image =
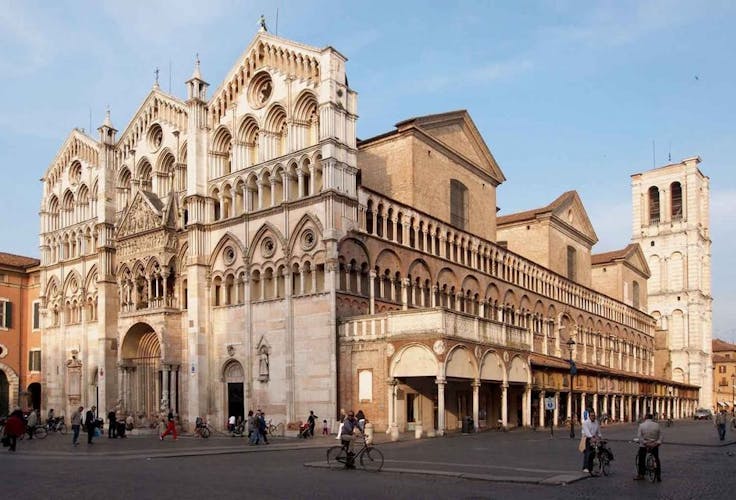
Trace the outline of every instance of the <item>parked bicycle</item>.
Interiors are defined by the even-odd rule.
[[[651,451],[651,449],[647,447],[646,449],[644,473],[644,477],[651,482],[655,482],[656,478],[656,460],[654,456]],[[635,460],[635,466],[636,474],[639,475],[639,455],[637,452]],[[639,440],[640,439],[636,438],[632,441],[638,445],[639,445]]]
[[[63,415],[59,417],[54,417],[51,421],[47,422],[46,427],[47,431],[52,432],[58,432],[62,434],[62,435],[67,433],[67,429]]]
[[[196,417],[194,435],[203,438],[208,438],[212,434],[213,430],[209,424],[205,420],[200,417]]]
[[[606,446],[608,441],[600,439],[593,443],[593,465],[590,471],[591,476],[599,476],[601,475],[608,476],[610,469],[610,462],[613,461],[613,452]]]
[[[380,471],[383,465],[384,459],[382,452],[366,442],[365,437],[359,440],[362,446],[357,452],[350,452],[348,443],[338,446],[330,447],[327,451],[327,460],[329,468],[336,469],[350,467],[354,467],[355,462],[359,462],[362,468],[372,472],[376,472]]]
[[[25,434],[31,437],[31,435],[35,438],[39,439],[43,439],[47,437],[48,433],[46,426],[42,425],[37,425],[32,427],[28,426]]]

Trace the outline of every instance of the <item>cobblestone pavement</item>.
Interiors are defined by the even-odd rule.
[[[45,441],[21,441],[16,455],[0,449],[1,490],[5,498],[157,498],[243,497],[254,498],[323,498],[341,496],[356,498],[482,498],[547,499],[594,498],[598,499],[659,498],[668,499],[715,498],[729,494],[735,489],[736,448],[731,431],[724,443],[718,441],[713,423],[686,421],[665,429],[665,444],[662,449],[663,483],[657,484],[632,480],[635,445],[629,442],[637,430],[634,424],[611,425],[603,430],[616,457],[610,477],[584,479],[565,485],[542,485],[537,482],[562,473],[579,478],[582,458],[576,443],[564,429],[558,429],[552,439],[546,431],[487,432],[475,435],[385,443],[385,436],[376,436],[386,458],[385,469],[417,469],[424,474],[384,472],[338,471],[303,466],[324,461],[326,447],[337,443],[333,437],[310,440],[274,439],[270,446],[249,447],[243,439],[221,437],[207,440],[184,437],[175,442],[161,442],[153,436],[117,440],[99,439],[89,448],[85,442],[72,449],[69,436],[49,436]],[[457,473],[472,473],[480,479],[460,479]],[[517,478],[525,483],[509,482]]]

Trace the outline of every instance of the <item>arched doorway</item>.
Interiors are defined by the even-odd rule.
[[[150,417],[160,412],[162,375],[161,370],[161,347],[156,333],[148,324],[138,323],[129,329],[124,338],[121,351],[122,365],[122,381],[124,405],[127,410]]]
[[[4,371],[0,370],[0,416],[7,416],[9,412],[10,387],[8,379]]]
[[[242,365],[237,361],[232,360],[224,367],[224,381],[226,385],[227,409],[228,412],[227,417],[232,416],[243,418],[244,416],[244,373]]]
[[[41,383],[33,383],[28,386],[29,398],[31,407],[35,410],[40,410],[41,406]]]

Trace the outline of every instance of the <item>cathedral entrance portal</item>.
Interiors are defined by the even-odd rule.
[[[242,365],[236,361],[231,361],[226,366],[224,370],[224,380],[226,384],[228,413],[226,417],[232,416],[244,418],[244,373]]]
[[[130,328],[124,338],[121,355],[121,366],[122,378],[121,383],[123,404],[126,410],[131,411],[138,415],[143,415],[149,418],[155,418],[161,409],[162,397],[161,347],[156,333],[148,324],[139,323]]]

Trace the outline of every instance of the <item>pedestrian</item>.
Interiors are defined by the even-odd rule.
[[[4,434],[2,440],[3,445],[8,447],[10,452],[16,452],[17,438],[23,435],[26,431],[26,426],[22,411],[20,408],[16,408],[7,419],[4,428]]]
[[[167,419],[166,429],[163,434],[160,435],[160,440],[163,441],[165,436],[169,434],[173,434],[173,440],[177,440],[178,438],[173,411],[170,410],[168,414]]]
[[[47,420],[46,420],[49,430],[54,423],[55,416],[54,411],[52,407],[48,412],[47,416]]]
[[[26,431],[28,434],[30,440],[32,441],[35,429],[39,422],[37,411],[32,409],[28,416],[26,424]]]
[[[258,426],[259,434],[260,434],[259,438],[266,444],[270,444],[267,437],[267,427],[265,419],[265,413],[259,409]]]
[[[111,408],[107,415],[109,424],[108,431],[108,438],[117,438],[117,421],[116,414],[115,410]]]
[[[638,430],[639,449],[638,452],[638,466],[637,475],[632,479],[639,480],[644,478],[645,467],[647,448],[655,460],[656,467],[655,476],[657,482],[661,482],[661,464],[659,456],[659,448],[662,443],[661,429],[658,423],[654,421],[652,413],[646,413],[644,422],[639,425]]]
[[[317,417],[312,410],[310,410],[310,414],[308,418],[309,435],[314,438],[314,431],[316,424]]]
[[[253,411],[249,409],[247,420],[247,424],[249,443],[251,445],[258,445],[260,442],[260,434],[258,428],[258,420],[257,415],[254,415]]]
[[[726,428],[728,420],[728,417],[725,409],[721,409],[717,415],[715,419],[715,423],[718,433],[720,441],[725,441]]]
[[[236,417],[233,415],[231,415],[228,420],[228,431],[232,433],[234,432],[236,425]]]
[[[340,417],[339,415],[338,420],[340,423],[336,439],[339,440],[341,439],[341,435],[344,421],[347,415],[345,409],[341,407],[340,413]]]
[[[365,423],[367,422],[365,415],[362,410],[359,409],[355,416],[357,421],[358,421],[358,426],[361,432],[364,432],[365,427]]]
[[[87,442],[88,446],[93,444],[93,438],[95,434],[95,430],[97,427],[97,423],[95,414],[96,406],[93,405],[85,414],[85,422],[84,422],[88,438]]]
[[[328,424],[326,419],[324,419],[323,422],[323,431],[322,433],[324,436],[328,436],[329,435],[329,431]]]
[[[79,444],[78,441],[82,420],[83,406],[79,406],[77,410],[72,414],[71,419],[71,425],[73,433],[73,438],[72,442],[73,446],[77,446]]]

